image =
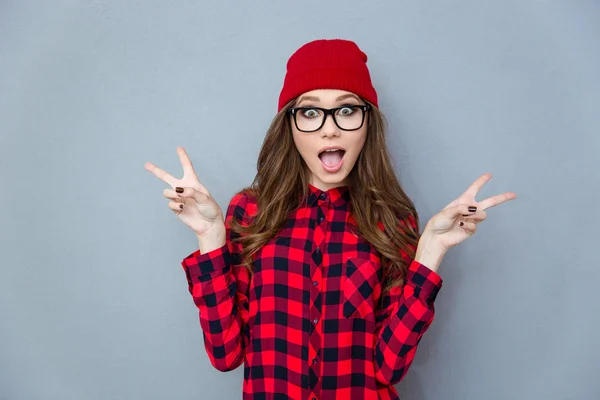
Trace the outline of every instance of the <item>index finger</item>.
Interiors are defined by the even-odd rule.
[[[149,162],[145,162],[144,168],[163,181],[168,184],[175,188],[175,183],[177,180],[171,175],[165,171],[157,167],[153,164]]]
[[[193,166],[190,159],[185,150],[182,146],[178,146],[180,147],[177,147],[177,152],[179,156],[181,164],[182,164],[184,172],[184,176],[186,176],[191,175],[196,176]]]
[[[482,175],[465,191],[464,195],[467,195],[473,198],[475,198],[478,192],[481,188],[492,176],[490,173],[486,173]]]

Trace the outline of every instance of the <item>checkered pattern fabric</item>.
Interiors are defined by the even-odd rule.
[[[311,185],[307,203],[292,213],[279,234],[261,248],[254,258],[254,275],[251,280],[247,270],[240,265],[241,248],[230,228],[232,217],[246,223],[257,211],[257,201],[244,193],[233,196],[226,214],[227,244],[202,255],[198,250],[183,259],[182,264],[186,274],[190,293],[198,310],[206,351],[213,366],[222,371],[232,370],[244,363],[243,399],[399,399],[394,385],[404,377],[413,360],[420,340],[434,318],[434,301],[443,281],[437,273],[402,253],[409,263],[405,284],[382,294],[382,270],[380,256],[375,248],[356,234],[356,223],[349,211],[350,187],[343,186],[323,191]],[[399,223],[415,225],[413,219]]]

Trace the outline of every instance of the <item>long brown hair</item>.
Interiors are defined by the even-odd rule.
[[[360,235],[378,250],[384,269],[384,291],[396,285],[403,284],[408,266],[406,257],[414,258],[419,237],[418,216],[414,205],[402,188],[393,168],[386,142],[387,121],[381,111],[372,105],[368,116],[366,141],[349,176],[350,186],[350,211],[354,218]],[[300,201],[308,196],[310,177],[310,172],[295,145],[287,112],[295,104],[296,99],[289,102],[273,119],[267,132],[257,160],[257,173],[252,184],[239,192],[257,200],[257,214],[253,216],[251,222],[243,224],[234,217],[231,221],[231,230],[238,234],[243,250],[241,263],[252,273],[252,257],[258,250],[278,233],[291,213],[301,205]],[[377,225],[383,223],[384,231]]]

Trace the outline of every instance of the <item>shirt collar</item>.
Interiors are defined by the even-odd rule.
[[[330,200],[335,207],[340,207],[346,205],[350,200],[350,186],[348,185],[341,186],[335,187],[325,191],[321,190],[310,184],[308,184],[309,189],[308,198],[308,205],[312,206],[318,201],[321,196],[325,197],[325,201],[326,200]],[[321,198],[322,202],[324,200]]]

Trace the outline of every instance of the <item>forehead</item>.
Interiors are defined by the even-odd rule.
[[[358,98],[360,97],[352,92],[342,90],[334,89],[318,89],[316,90],[308,91],[298,96],[298,102],[305,100],[319,101],[325,103],[331,103],[337,101],[341,99],[345,99],[354,96]]]

